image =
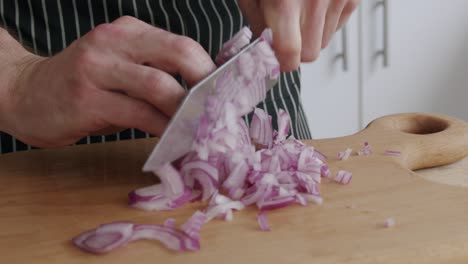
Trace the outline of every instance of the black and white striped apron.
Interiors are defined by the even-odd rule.
[[[243,17],[235,0],[64,0],[0,0],[0,24],[14,33],[19,41],[24,45],[32,48],[35,53],[50,56],[60,51],[101,23],[108,23],[124,15],[132,16],[158,27],[162,28],[177,34],[188,36],[200,43],[214,59],[223,43],[243,27],[246,22]],[[276,121],[276,114],[280,108],[285,109],[291,117],[291,134],[300,139],[310,139],[311,137],[305,115],[300,100],[300,71],[282,74],[278,85],[270,91],[265,101],[258,106],[264,108]],[[148,137],[147,133],[132,128],[113,135],[99,136],[90,136],[81,140],[76,144],[82,144]],[[31,149],[31,147],[3,132],[0,135],[0,153]]]

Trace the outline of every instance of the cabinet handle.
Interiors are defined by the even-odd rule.
[[[383,49],[378,51],[377,50],[376,57],[382,56],[383,58],[383,67],[387,67],[389,66],[388,45],[388,0],[382,0],[378,2],[375,4],[375,8],[382,7],[383,11]]]
[[[341,35],[342,35],[341,39],[342,45],[342,51],[341,53],[336,55],[335,60],[342,60],[342,63],[343,71],[348,71],[348,53],[347,36],[347,32],[346,25],[344,25],[341,30]]]

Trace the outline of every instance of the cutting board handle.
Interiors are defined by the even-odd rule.
[[[468,123],[450,116],[420,113],[404,113],[385,116],[372,121],[366,128],[358,134],[365,134],[361,136],[372,138],[380,138],[385,135],[384,145],[388,148],[401,151],[400,160],[407,168],[413,170],[431,167],[448,164],[459,160],[468,155]]]

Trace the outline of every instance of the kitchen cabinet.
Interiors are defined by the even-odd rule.
[[[385,7],[376,5],[377,0],[363,1],[361,6],[362,50],[362,125],[382,115],[399,112],[412,112],[417,111],[442,113],[468,120],[468,48],[468,20],[465,13],[468,8],[468,0],[453,0],[449,1],[437,0],[387,0],[386,13]],[[388,65],[384,65],[382,55],[377,55],[379,50],[383,50],[385,35],[387,39]],[[387,16],[387,25],[384,25],[385,12]]]
[[[358,52],[358,14],[354,13],[347,24],[346,27],[337,32],[327,48],[322,51],[319,58],[314,63],[303,63],[301,66],[301,73],[302,87],[301,94],[304,110],[306,114],[312,135],[314,139],[330,137],[337,137],[353,133],[359,129],[359,91]]]
[[[317,62],[302,65],[303,92],[302,97],[314,138],[333,137],[353,133],[364,127],[369,122],[377,117],[398,112],[429,112],[446,114],[463,119],[468,121],[468,50],[467,46],[468,34],[468,21],[465,14],[468,7],[468,0],[414,0],[410,1],[400,0],[364,0],[347,25],[349,66],[348,71],[340,71],[338,62],[334,61],[333,56],[339,49],[341,35],[339,31],[330,46],[325,49]]]

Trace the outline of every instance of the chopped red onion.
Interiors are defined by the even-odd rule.
[[[345,149],[347,150],[338,153],[338,158],[341,160],[347,160],[350,156],[352,152],[352,149],[350,148]]]
[[[372,154],[372,150],[371,146],[368,142],[364,142],[364,147],[358,151],[358,155],[361,156],[367,156],[371,154]]]
[[[217,205],[210,207],[207,208],[206,213],[206,222],[207,222],[216,217],[228,213],[228,211],[233,209],[238,210],[243,210],[245,206],[242,202],[238,201],[231,201],[226,203]]]
[[[316,203],[318,205],[324,204],[323,203],[323,198],[320,196],[312,194],[301,194],[302,197],[308,201]]]
[[[278,142],[280,142],[284,141],[289,133],[290,125],[290,120],[289,116],[286,111],[285,111],[281,109],[278,112],[278,134],[276,138],[277,143]]]
[[[194,239],[199,240],[200,232],[201,228],[207,220],[207,216],[203,213],[201,211],[197,211],[180,227],[183,232],[189,236]]]
[[[147,240],[157,240],[164,244],[167,248],[172,250],[179,251],[195,251],[200,249],[199,241],[191,237],[183,232],[176,229],[167,227],[162,225],[134,225],[131,241],[146,239]]]
[[[344,170],[339,170],[337,174],[334,179],[334,181],[339,183],[342,184],[349,184],[351,181],[352,177],[352,173]]]
[[[129,222],[112,222],[114,223],[103,224],[95,229],[87,231],[77,236],[72,240],[75,245],[85,251],[92,253],[99,254],[106,253],[115,249],[121,247],[125,245],[131,240],[133,233],[134,224]]]
[[[325,155],[318,151],[319,150],[314,149],[314,157],[315,157],[319,159],[324,162],[328,159]]]
[[[235,55],[245,46],[249,43],[252,36],[252,33],[249,28],[245,27],[244,27],[237,33],[228,41],[224,44],[221,50],[217,56],[215,61],[219,65],[223,64],[225,62]]]
[[[396,223],[394,218],[387,218],[384,222],[383,226],[386,228],[390,228],[395,226]]]
[[[232,221],[234,210],[241,210],[247,206],[255,204],[260,211],[258,221],[262,230],[269,230],[265,211],[278,209],[297,203],[305,206],[310,202],[323,204],[319,189],[321,177],[331,178],[331,173],[325,162],[326,156],[309,146],[289,135],[291,121],[286,111],[279,109],[277,123],[278,131],[273,130],[271,117],[263,110],[253,108],[266,97],[265,78],[277,78],[279,74],[279,64],[271,48],[272,38],[272,31],[266,31],[261,36],[261,40],[253,49],[241,55],[237,66],[227,71],[217,80],[215,90],[206,101],[204,115],[199,119],[194,143],[191,147],[191,151],[174,166],[167,164],[155,171],[161,180],[159,184],[135,190],[129,194],[129,205],[145,210],[171,210],[179,207],[188,202],[202,201],[208,204],[203,212],[197,211],[177,230],[174,219],[167,219],[163,225],[136,225],[132,223],[116,223],[104,225],[80,235],[74,239],[75,245],[90,252],[103,253],[122,246],[133,240],[144,239],[159,240],[170,249],[182,251],[199,249],[200,230],[203,224],[215,218]],[[226,43],[216,60],[219,65],[234,55],[250,41],[251,32],[245,28],[230,41]],[[352,173],[339,171],[334,180],[344,184],[350,183]],[[250,129],[242,117],[250,112],[254,110]],[[347,148],[340,158],[344,159],[348,158],[352,150]]]
[[[253,115],[249,132],[250,132],[250,135],[254,142],[270,149],[272,145],[273,131],[271,117],[263,110],[259,108],[256,108]]]
[[[270,231],[270,228],[268,222],[267,223],[266,213],[265,211],[261,211],[257,216],[257,220],[262,231]]]
[[[170,228],[174,228],[176,225],[176,220],[172,218],[169,218],[165,220],[163,225]]]
[[[328,165],[324,164],[323,164],[320,169],[321,173],[321,176],[326,178],[330,178],[331,176],[331,171],[329,169]]]
[[[386,155],[392,155],[396,156],[401,155],[401,152],[399,151],[391,150],[387,150],[383,153]]]

